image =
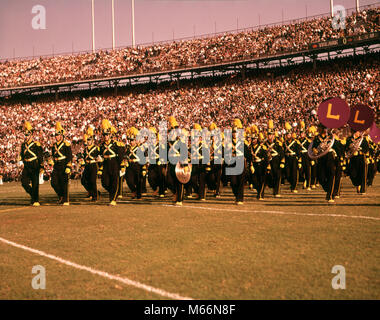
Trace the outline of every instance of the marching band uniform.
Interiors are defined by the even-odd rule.
[[[263,200],[264,197],[266,172],[267,171],[268,161],[267,149],[265,145],[261,141],[263,140],[263,136],[259,139],[257,127],[253,129],[253,133],[251,130],[251,136],[252,140],[249,146],[250,170],[251,181],[254,187],[257,191],[257,200]]]
[[[306,190],[311,190],[311,175],[312,161],[308,155],[308,148],[311,142],[307,136],[306,137],[305,129],[305,125],[304,121],[301,121],[300,128],[300,133],[301,137],[299,140],[300,149],[301,153],[301,158],[302,166],[301,170],[300,175],[303,179],[304,183],[304,188],[308,189]]]
[[[186,139],[188,134],[186,130],[182,130],[182,137],[177,137],[176,141],[168,141],[168,155],[169,155],[168,159],[173,158],[175,163],[168,161],[168,183],[170,188],[174,195],[173,199],[176,205],[182,205],[183,200],[184,196],[184,184],[179,181],[176,175],[175,169],[178,162],[180,162],[184,164],[189,162],[189,154],[186,159],[181,159],[181,155],[179,150],[183,149],[181,148],[187,149],[187,145],[183,140],[184,136]],[[172,129],[178,129],[178,124],[174,117],[169,117],[169,122]],[[184,170],[188,171],[189,167],[185,165]]]
[[[239,205],[243,204],[244,198],[244,187],[246,180],[247,161],[248,163],[250,158],[250,153],[246,144],[244,140],[243,141],[237,140],[234,136],[231,143],[232,144],[228,147],[232,148],[232,157],[236,157],[242,151],[238,150],[241,148],[240,145],[243,144],[243,149],[244,165],[242,173],[238,175],[231,175],[231,185],[234,196],[235,196],[236,204]],[[240,119],[235,119],[234,122],[233,132],[236,133],[236,129],[243,129]],[[236,163],[232,164],[226,164],[226,168],[236,166]],[[228,159],[228,157],[225,155],[225,159]]]
[[[347,170],[353,184],[357,189],[358,194],[366,194],[367,181],[366,183],[368,169],[367,158],[369,154],[369,145],[367,140],[363,137],[362,141],[353,155],[349,160]],[[348,137],[346,144],[346,152],[352,148],[354,144],[359,143],[359,141],[362,137],[359,132],[355,132],[352,137]]]
[[[53,188],[57,194],[59,198],[58,204],[69,205],[69,180],[71,172],[72,164],[72,155],[71,144],[67,141],[64,138],[65,131],[62,127],[60,122],[57,122],[56,127],[56,134],[54,135],[61,137],[59,141],[58,141],[53,145],[52,154],[53,164],[54,162],[53,170],[51,176],[51,184]]]
[[[317,180],[317,163],[318,159],[312,160],[311,160],[309,156],[310,162],[310,174],[311,172],[310,181],[310,185],[311,189],[315,189],[316,188]],[[310,144],[312,140],[317,131],[316,127],[314,126],[312,126],[308,128],[308,137],[310,142]]]
[[[97,189],[98,158],[100,155],[100,148],[94,144],[93,128],[89,127],[87,132],[84,136],[84,142],[85,146],[83,154],[83,159],[81,159],[81,163],[84,167],[81,179],[81,183],[88,193],[89,197],[92,201],[98,201],[100,193]]]
[[[376,164],[376,144],[373,142],[371,138],[367,136],[366,138],[368,142],[369,146],[368,166],[367,177],[367,186],[372,186],[373,181],[375,177],[377,171]]]
[[[268,156],[269,166],[269,170],[266,175],[266,183],[269,187],[273,188],[273,195],[276,197],[281,197],[280,192],[281,173],[281,169],[285,167],[285,156],[281,141],[275,138],[273,127],[273,121],[270,120],[268,126],[268,138],[264,144],[267,150]]]
[[[318,176],[318,180],[321,185],[326,193],[326,200],[330,203],[336,202],[334,200],[339,193],[339,184],[340,179],[339,174],[339,170],[337,170],[340,161],[341,147],[338,141],[335,140],[334,144],[326,154],[318,158],[317,168]],[[327,133],[327,129],[321,124],[319,126],[319,134],[314,138],[313,143],[313,150],[314,154],[318,154],[318,146],[321,144],[326,144],[333,137]]]
[[[191,178],[191,184],[192,188],[197,195],[198,193],[198,199],[202,201],[206,201],[206,164],[202,163],[203,159],[202,151],[202,147],[204,143],[201,136],[197,138],[195,150],[191,150],[191,158],[192,162],[197,159],[198,164],[193,163],[192,167]],[[200,132],[203,130],[200,125],[196,123],[192,128]]]
[[[99,169],[98,174],[101,175],[101,181],[102,185],[109,193],[109,205],[114,206],[116,205],[116,199],[118,195],[120,173],[123,172],[125,173],[125,163],[123,162],[124,152],[124,145],[112,138],[112,133],[116,133],[116,129],[112,127],[108,120],[102,120],[102,129],[103,135],[105,139],[100,147],[100,154],[103,160],[103,162]]]
[[[292,135],[290,131],[291,127],[289,123],[286,123],[285,126],[287,131],[287,135],[284,143],[285,161],[286,177],[290,185],[291,192],[297,193],[297,186],[299,179],[299,170],[302,166],[301,152],[301,148],[298,142]]]
[[[20,156],[21,160],[24,164],[24,167],[21,176],[21,181],[22,185],[25,190],[31,197],[31,204],[34,206],[39,206],[39,177],[40,173],[44,171],[43,162],[43,151],[41,146],[38,141],[33,140],[32,135],[33,130],[31,125],[29,122],[25,122],[24,127],[25,129],[26,141],[22,143],[21,148],[21,152]]]
[[[208,189],[214,191],[214,197],[220,197],[220,189],[222,173],[223,153],[224,145],[223,147],[222,137],[219,139],[217,139],[213,136],[211,136],[209,149],[210,151],[210,161],[206,167],[206,178]],[[217,129],[217,126],[212,122],[209,127],[210,131]]]
[[[164,159],[160,159],[160,153],[159,155],[160,145],[167,154],[166,144],[160,144],[159,136],[155,128],[150,128],[150,131],[154,133],[157,139],[154,148],[154,157],[156,161],[155,163],[149,163],[148,170],[148,181],[150,185],[154,192],[153,195],[159,195],[160,198],[163,198],[165,195],[165,191],[166,185],[165,187],[166,165]]]
[[[132,193],[132,199],[136,198],[138,200],[142,199],[142,194],[143,172],[145,165],[139,164],[140,159],[138,154],[138,150],[142,150],[142,145],[137,142],[136,138],[139,132],[137,128],[133,127],[129,129],[129,135],[132,139],[132,140],[128,148],[128,152],[126,156],[128,163],[128,167],[126,173],[126,180],[129,187]]]

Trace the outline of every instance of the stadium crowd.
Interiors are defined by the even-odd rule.
[[[257,30],[249,30],[236,33],[227,33],[218,36],[179,41],[148,46],[140,46],[136,48],[129,47],[121,49],[74,55],[65,55],[27,60],[13,60],[0,63],[0,87],[10,87],[61,82],[148,72],[161,71],[234,60],[238,60],[291,51],[306,50],[311,43],[371,32],[380,31],[379,15],[380,7],[353,13],[346,18],[344,29],[337,30],[332,27],[332,17],[322,17],[290,24],[263,27]]]
[[[0,167],[3,171],[4,181],[17,180],[21,170],[18,160],[21,144],[24,140],[23,121],[29,120],[37,132],[37,137],[46,151],[50,151],[54,136],[54,128],[56,121],[60,121],[67,132],[67,140],[71,141],[74,155],[81,151],[83,133],[91,123],[95,128],[95,133],[99,129],[102,119],[108,118],[121,134],[121,138],[125,138],[125,131],[132,126],[139,128],[158,125],[161,120],[165,120],[172,114],[182,126],[189,129],[195,121],[206,127],[213,121],[221,128],[230,127],[232,118],[241,118],[244,126],[254,124],[265,128],[268,119],[272,119],[277,130],[281,131],[286,120],[296,126],[303,120],[307,124],[314,121],[317,107],[322,100],[331,97],[341,97],[351,105],[358,103],[365,103],[374,108],[376,113],[380,113],[377,103],[380,99],[379,80],[379,62],[376,54],[363,57],[341,59],[334,61],[321,63],[315,71],[310,64],[294,66],[288,70],[283,68],[271,69],[252,74],[248,73],[245,80],[236,75],[222,78],[208,78],[182,83],[178,89],[176,84],[159,85],[157,89],[153,90],[146,88],[129,88],[119,96],[100,94],[87,97],[73,97],[52,101],[39,100],[29,103],[19,103],[11,102],[0,105]]]

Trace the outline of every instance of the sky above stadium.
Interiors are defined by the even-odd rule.
[[[218,32],[233,30],[284,21],[327,13],[330,9],[330,0],[214,0],[210,1],[200,0],[135,0],[135,30],[136,44],[145,44],[155,42],[196,36]],[[91,0],[0,0],[0,59],[19,57],[26,57],[92,50]],[[95,0],[95,41],[96,49],[112,48],[111,0]],[[128,46],[132,44],[131,20],[131,0],[114,0],[115,6],[115,43],[116,47]],[[40,11],[32,13],[32,8],[39,5],[45,8],[46,20],[45,29],[33,29],[33,19]],[[342,5],[347,9],[356,7],[356,0],[334,0],[334,5]],[[367,5],[380,2],[375,0],[360,0],[360,6]]]

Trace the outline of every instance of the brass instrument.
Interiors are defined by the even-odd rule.
[[[326,139],[326,141],[322,142],[317,148],[317,152],[315,153],[313,149],[314,140],[311,142],[308,148],[308,156],[309,156],[311,160],[315,160],[325,155],[329,152],[333,145],[335,141],[335,138],[333,137]]]
[[[360,146],[363,140],[364,136],[364,132],[362,132],[360,138],[356,140],[350,145],[349,149],[346,153],[346,157],[349,159],[359,152],[361,148]]]

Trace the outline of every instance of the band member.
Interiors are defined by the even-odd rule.
[[[206,166],[206,180],[208,189],[214,192],[214,197],[219,198],[220,196],[220,189],[222,173],[223,157],[223,151],[224,147],[222,139],[224,139],[221,132],[219,138],[212,134],[213,130],[217,129],[216,123],[210,123],[209,130],[211,135],[210,140],[210,145],[208,146],[210,154],[210,162]]]
[[[203,163],[202,146],[203,148],[204,143],[201,135],[194,137],[194,146],[192,146],[191,153],[192,170],[191,175],[191,186],[194,191],[198,196],[198,200],[205,201],[206,199],[206,164]],[[202,133],[202,128],[199,124],[195,123],[192,128],[199,133]]]
[[[153,152],[154,152],[155,163],[149,163],[148,170],[148,181],[150,185],[153,190],[153,195],[162,198],[165,196],[165,191],[166,185],[165,187],[166,165],[164,159],[161,158],[159,152],[160,148],[160,144],[167,155],[166,144],[160,142],[159,136],[156,129],[152,127],[148,129],[156,136],[156,141]]]
[[[268,137],[265,143],[265,146],[267,150],[267,154],[269,163],[269,170],[267,170],[266,178],[266,182],[269,187],[273,189],[273,195],[276,197],[281,197],[280,192],[281,173],[281,169],[285,167],[285,156],[281,141],[275,137],[275,133],[273,129],[273,121],[269,119],[268,128]]]
[[[120,175],[125,174],[125,164],[123,161],[124,153],[124,149],[125,149],[123,144],[115,140],[113,136],[116,132],[115,128],[111,126],[110,122],[106,118],[102,122],[102,127],[103,141],[100,147],[100,154],[103,160],[103,162],[99,169],[98,174],[102,175],[101,176],[101,181],[102,185],[109,193],[109,205],[113,206],[117,205],[116,200],[118,193],[120,179]]]
[[[310,183],[311,189],[315,189],[316,188],[317,180],[317,159],[313,160],[309,157],[310,161],[311,173]],[[314,137],[317,133],[317,128],[314,126],[310,126],[308,129],[308,133],[307,135],[310,142],[312,141]]]
[[[367,158],[369,155],[369,145],[367,139],[365,139],[362,133],[358,131],[355,131],[352,136],[347,138],[346,147],[346,152],[350,155],[348,156],[349,160],[347,170],[350,178],[353,184],[357,188],[357,193],[362,194],[366,194],[367,180],[366,182],[368,169]]]
[[[187,142],[188,138],[188,132],[185,130],[180,130],[177,121],[172,115],[169,119],[170,126],[172,130],[169,134],[168,149],[168,173],[167,177],[168,181],[168,185],[173,193],[173,200],[175,204],[181,206],[183,202],[184,194],[184,184],[177,178],[176,171],[176,166],[178,162],[185,166],[183,170],[189,173],[190,171],[188,164],[189,162],[189,156],[188,151],[186,151],[187,155],[181,154],[181,150],[188,150],[188,146]],[[173,142],[174,134],[178,135]]]
[[[258,134],[258,129],[255,125],[251,130],[251,142],[249,146],[250,161],[249,166],[249,173],[251,177],[251,181],[254,187],[257,191],[257,200],[264,200],[265,183],[266,173],[268,165],[268,160],[267,149],[265,145],[260,141],[264,141],[264,137],[262,133]]]
[[[232,157],[243,157],[243,167],[241,173],[231,175],[231,185],[233,193],[235,197],[235,204],[240,205],[244,203],[244,186],[246,181],[246,177],[247,163],[249,163],[250,153],[246,144],[245,145],[244,136],[239,138],[237,134],[237,129],[243,129],[240,119],[235,119],[233,123],[232,140],[229,145],[227,150],[232,148]],[[226,166],[226,170],[231,167],[235,167],[239,164],[237,162],[233,163],[231,157],[225,153]]]
[[[131,127],[128,132],[129,142],[130,140],[129,146],[127,150],[126,157],[128,164],[128,168],[126,172],[126,180],[129,187],[132,193],[132,199],[138,199],[138,200],[142,199],[142,191],[143,171],[146,166],[139,163],[140,161],[138,150],[142,151],[142,144],[136,140],[138,133],[139,135],[139,131],[136,127]]]
[[[39,199],[39,175],[44,171],[43,160],[43,150],[39,142],[34,140],[33,137],[34,130],[31,125],[27,120],[24,124],[25,134],[26,140],[22,143],[21,148],[20,158],[24,165],[23,170],[21,176],[21,180],[22,186],[25,190],[31,197],[31,204],[34,206],[40,206]]]
[[[369,136],[364,137],[367,139],[369,147],[369,155],[367,160],[368,164],[367,179],[367,186],[372,186],[374,178],[375,178],[377,172],[376,163],[377,162],[376,155],[376,151],[377,147],[376,145]]]
[[[290,185],[291,192],[297,193],[297,186],[299,179],[299,169],[302,167],[301,148],[296,138],[291,133],[292,128],[287,121],[285,124],[285,129],[287,130],[284,143],[285,161],[286,177]]]
[[[339,155],[341,153],[340,149],[339,142],[335,141],[333,145],[329,145],[333,138],[332,134],[327,131],[329,130],[320,123],[318,126],[318,134],[313,140],[312,151],[314,156],[321,155],[318,159],[317,168],[318,180],[326,193],[326,199],[329,203],[333,203],[336,201],[334,199],[338,193],[338,189],[336,183],[339,178],[336,174],[340,172],[337,169],[340,160]]]
[[[64,137],[66,133],[62,127],[60,122],[56,122],[56,131],[55,136],[56,142],[53,146],[52,153],[52,160],[54,164],[53,169],[51,176],[51,184],[59,198],[58,204],[69,205],[69,180],[71,172],[72,166],[72,153],[71,146],[70,142],[66,141]]]
[[[97,189],[97,182],[98,162],[98,158],[100,154],[100,148],[94,144],[94,133],[92,127],[89,127],[84,137],[84,146],[83,159],[81,159],[81,164],[84,165],[84,170],[81,179],[81,183],[84,187],[88,193],[88,198],[92,201],[96,201],[99,199],[100,193]]]
[[[302,167],[300,171],[300,177],[302,178],[303,182],[303,187],[310,191],[311,190],[312,164],[312,160],[309,158],[308,153],[308,148],[311,142],[311,140],[307,137],[305,129],[305,125],[304,121],[301,121],[300,126],[300,138],[298,142],[299,142],[301,155],[301,159]]]

